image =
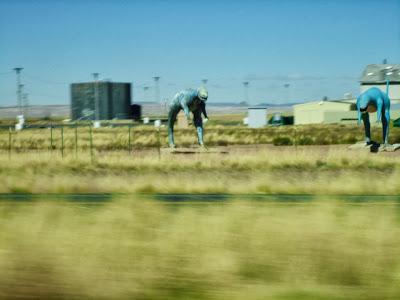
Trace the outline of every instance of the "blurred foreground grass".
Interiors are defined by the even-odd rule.
[[[168,204],[142,199],[132,196],[92,208],[61,202],[36,202],[28,204],[0,204],[0,298],[5,299],[267,299],[287,300],[292,299],[400,299],[400,244],[399,203],[350,203],[338,202],[334,199],[304,203],[271,203],[235,201],[203,205]]]

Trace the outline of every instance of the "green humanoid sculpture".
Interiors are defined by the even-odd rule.
[[[206,102],[208,97],[208,93],[206,89],[202,87],[198,89],[187,89],[180,92],[175,95],[171,102],[169,111],[168,120],[168,125],[169,145],[171,148],[175,148],[174,135],[174,124],[177,116],[180,111],[183,110],[186,118],[190,124],[190,112],[194,113],[193,114],[194,124],[197,130],[198,142],[200,146],[204,147],[203,134],[203,126],[202,113],[208,121],[208,118],[205,107]]]

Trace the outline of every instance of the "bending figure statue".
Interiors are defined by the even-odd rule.
[[[364,124],[365,134],[365,141],[367,145],[373,144],[371,139],[370,126],[369,113],[377,112],[377,122],[382,121],[383,139],[383,143],[384,145],[388,144],[389,129],[390,113],[390,100],[387,93],[382,92],[379,88],[372,87],[360,95],[357,99],[358,120],[358,124],[360,124],[362,119]]]
[[[175,95],[171,102],[169,111],[168,120],[168,125],[169,145],[171,148],[175,148],[174,137],[174,124],[177,116],[180,111],[183,110],[186,118],[190,125],[190,112],[194,113],[193,114],[194,124],[197,130],[198,142],[200,146],[204,147],[203,136],[203,123],[201,113],[205,116],[207,122],[208,118],[205,107],[208,96],[208,91],[202,87],[198,89],[187,89],[180,92]]]

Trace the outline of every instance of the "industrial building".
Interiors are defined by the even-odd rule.
[[[386,80],[390,81],[389,82],[389,98],[393,101],[400,101],[400,64],[371,64],[367,65],[362,74],[360,80],[360,93],[362,93],[368,89],[372,87],[377,87],[386,93]]]
[[[131,83],[120,83],[105,81],[99,81],[97,82],[75,83],[71,84],[71,117],[73,120],[88,119],[110,120],[111,119],[129,119],[137,116],[139,109],[139,119],[140,117],[140,107],[131,105]],[[98,107],[98,111],[96,114],[96,107]],[[98,102],[96,106],[96,98]]]

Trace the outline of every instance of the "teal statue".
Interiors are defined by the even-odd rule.
[[[175,148],[174,135],[174,124],[176,120],[178,113],[183,110],[186,118],[190,125],[190,112],[192,112],[194,124],[197,130],[198,142],[200,146],[204,147],[203,134],[203,126],[202,113],[207,121],[208,118],[205,107],[208,96],[208,92],[203,86],[198,89],[187,89],[180,92],[175,95],[171,102],[168,117],[168,129],[169,145],[171,148]]]
[[[371,139],[370,126],[369,113],[377,112],[377,120],[378,122],[382,121],[383,139],[383,144],[388,145],[389,128],[390,114],[390,100],[387,93],[384,92],[377,88],[372,87],[360,95],[357,99],[358,120],[358,124],[360,124],[362,119],[364,124],[365,134],[365,141],[367,145],[375,144]]]

